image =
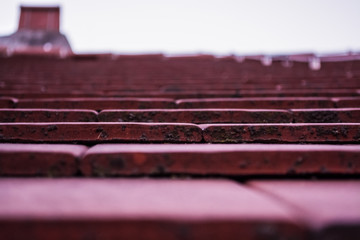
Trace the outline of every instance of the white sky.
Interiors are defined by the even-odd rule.
[[[181,53],[244,54],[275,54],[305,52],[328,53],[360,50],[360,0],[214,0],[101,0],[97,1],[83,0],[60,0],[56,1],[22,0],[1,0],[0,7],[0,35],[8,35],[17,29],[20,5],[58,5],[62,6],[61,25],[61,31],[66,34],[75,52],[152,53],[160,53],[177,54]]]

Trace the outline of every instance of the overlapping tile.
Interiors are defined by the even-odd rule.
[[[87,176],[144,175],[168,175],[173,174],[241,176],[248,175],[277,175],[281,176],[288,175],[315,174],[319,175],[328,174],[344,174],[351,175],[360,173],[360,146],[356,145],[346,146],[318,145],[242,144],[193,144],[189,145],[159,144],[146,145],[134,144],[103,144],[90,148],[80,163],[81,172]]]
[[[54,122],[50,123],[2,123],[0,126],[0,142],[71,142],[75,143],[82,142],[109,142],[113,141],[142,142],[198,142],[202,141],[202,130],[197,125],[182,123],[137,123],[88,123],[82,122],[70,123],[72,122],[64,123],[65,122],[57,123]]]
[[[172,99],[146,98],[59,98],[39,99],[20,99],[17,105],[18,108],[44,108],[67,109],[90,109],[94,110],[113,109],[135,109],[158,108],[174,108],[175,104]]]
[[[167,122],[190,123],[249,123],[288,123],[292,121],[291,115],[288,111],[282,110],[265,110],[259,109],[255,110],[249,109],[166,109],[154,109],[150,110],[105,110],[99,113],[99,121],[110,122]]]
[[[0,122],[97,122],[97,112],[92,110],[76,109],[16,109],[0,109]]]
[[[322,181],[291,181],[287,180],[281,181],[253,181],[249,185],[267,193],[283,203],[283,205],[291,206],[297,209],[300,217],[303,218],[308,226],[315,231],[314,239],[346,239],[357,240],[360,234],[360,181],[356,180],[338,181],[340,180]]]
[[[274,238],[295,239],[306,239],[307,232],[293,214],[291,208],[280,204],[265,194],[226,180],[161,180],[139,179],[61,179],[54,180],[26,179],[0,179],[0,233],[2,237],[14,239],[32,238],[41,239],[61,239],[65,238],[78,239],[83,239],[89,236],[110,239],[216,239],[220,237],[224,239],[270,239]]]
[[[281,143],[360,143],[360,125],[356,123],[295,123],[293,124],[209,124],[199,125],[202,127],[204,140],[209,143],[254,142]]]
[[[0,108],[12,108],[14,107],[16,102],[17,102],[17,99],[10,97],[4,97],[0,96]]]
[[[34,144],[0,144],[0,176],[9,176],[13,177],[18,176],[56,176],[63,177],[76,175],[78,171],[78,162],[87,149],[85,146],[78,145]]]
[[[360,108],[336,108],[332,109],[292,109],[291,111],[294,122],[299,123],[356,123],[360,122]]]
[[[342,108],[356,108],[360,106],[360,97],[345,97],[343,98],[334,98],[333,100],[336,104],[337,107]]]
[[[220,98],[198,99],[181,99],[176,101],[178,108],[239,108],[262,109],[280,109],[303,108],[330,108],[334,107],[334,103],[332,102],[330,98],[318,97],[307,97],[309,98],[301,97],[286,97],[274,98],[266,97],[264,98]]]

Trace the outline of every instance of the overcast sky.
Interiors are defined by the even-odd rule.
[[[275,54],[305,52],[327,53],[351,51],[360,51],[360,0],[247,0],[101,0],[97,1],[83,0],[60,0],[56,1],[22,0],[2,0],[0,4],[0,35],[8,35],[17,29],[20,5],[60,5],[62,10],[61,17],[61,31],[66,34],[75,52],[152,53],[159,53],[177,54],[181,53],[244,54]]]

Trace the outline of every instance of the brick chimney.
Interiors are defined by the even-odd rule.
[[[21,10],[18,28],[16,32],[8,36],[0,37],[0,55],[10,56],[15,55],[22,55],[27,54],[34,55],[48,55],[64,57],[71,55],[72,53],[71,47],[65,35],[61,34],[60,29],[60,7],[56,6],[52,7],[41,7],[21,6],[20,9]]]
[[[60,20],[60,7],[29,7],[21,6],[21,11],[18,30],[26,29],[31,30],[39,30],[54,31],[59,32]]]

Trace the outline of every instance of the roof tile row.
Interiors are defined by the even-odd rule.
[[[94,110],[115,109],[151,109],[194,108],[237,108],[260,109],[281,109],[304,108],[355,108],[360,106],[360,97],[339,97],[335,98],[319,97],[285,97],[241,98],[218,98],[196,99],[183,99],[175,100],[171,99],[149,98],[58,98],[22,99],[17,99],[9,97],[2,97],[0,100],[0,106],[3,108],[42,108],[65,109],[90,109]]]
[[[206,144],[193,144],[187,145],[175,144],[146,144],[103,144],[88,148],[80,145],[48,144],[0,144],[0,176],[56,176],[60,177],[81,175],[90,176],[117,176],[162,175],[167,176],[173,174],[238,176],[259,175],[273,175],[286,176],[310,174],[322,175],[337,174],[355,175],[360,173],[360,145],[286,145],[272,144],[268,145],[260,144],[229,144],[225,145],[217,144],[210,145]]]
[[[89,123],[81,122],[53,123],[2,123],[0,126],[0,142],[71,142],[76,143],[80,142],[89,143],[116,142],[141,142],[145,143],[160,142],[177,142],[190,143],[194,142],[225,143],[263,142],[296,143],[359,143],[360,139],[360,123],[293,123],[249,124],[210,124],[198,125],[186,123],[129,123],[99,122]]]
[[[360,122],[360,108],[308,109],[292,109],[288,110],[270,109],[164,109],[130,110],[104,110],[99,113],[93,110],[75,109],[8,109],[4,108],[0,110],[0,122],[101,122],[166,122],[189,123],[201,124],[202,123],[351,123]]]
[[[359,204],[360,198],[360,181],[354,181],[253,181],[246,184],[239,184],[226,180],[186,180],[116,179],[41,179],[0,179],[0,234],[7,239],[22,239],[26,238],[47,239],[83,239],[87,237],[113,239],[227,239],[326,239],[346,239],[355,240],[359,234],[360,212]]]

